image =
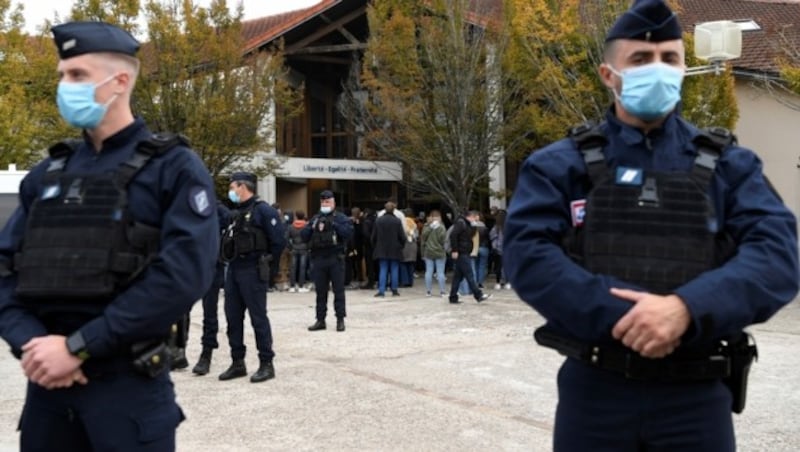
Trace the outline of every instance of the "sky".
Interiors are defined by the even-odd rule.
[[[25,28],[29,33],[34,33],[37,27],[43,23],[44,19],[53,20],[56,11],[62,20],[69,12],[74,2],[67,0],[12,0],[12,7],[20,3],[24,4]],[[227,0],[228,6],[233,12],[240,1],[244,7],[244,19],[246,20],[276,14],[287,11],[305,8],[317,4],[320,0]],[[195,0],[195,5],[206,7],[210,4],[210,0]],[[144,1],[139,2],[143,5]]]

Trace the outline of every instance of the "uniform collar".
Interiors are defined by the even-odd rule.
[[[146,126],[144,120],[138,116],[130,124],[113,135],[107,138],[103,141],[102,148],[102,153],[125,147],[133,141],[139,141],[135,138],[146,131]],[[92,141],[84,129],[83,137],[90,150],[93,149]]]
[[[687,143],[682,152],[690,154],[696,154],[696,148],[692,142],[694,138],[698,133],[695,127],[688,127],[686,121],[681,118],[679,114],[674,111],[668,115],[661,127],[652,130],[646,135],[639,129],[624,123],[616,117],[614,106],[611,106],[606,114],[606,119],[609,129],[610,135],[618,136],[626,145],[631,146],[645,144],[646,139],[653,141],[658,140],[665,136],[678,137],[679,142]]]

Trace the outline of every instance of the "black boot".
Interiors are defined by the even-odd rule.
[[[326,328],[326,324],[324,320],[317,320],[314,324],[308,327],[308,330],[311,331],[325,330]]]
[[[247,374],[245,363],[243,359],[233,360],[232,364],[226,371],[219,375],[219,380],[223,381],[246,376]]]
[[[171,370],[182,369],[187,368],[189,364],[185,354],[185,349],[183,348],[170,347],[171,361]]]
[[[336,331],[340,332],[345,331],[345,325],[344,318],[340,317],[341,318],[337,318],[337,322]]]
[[[197,375],[205,375],[209,373],[212,354],[213,349],[203,348],[203,349],[197,363],[192,370],[193,373]]]
[[[250,381],[254,383],[261,382],[275,378],[275,373],[272,361],[261,361],[260,365],[257,371],[251,376]]]

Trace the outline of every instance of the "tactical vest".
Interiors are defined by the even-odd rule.
[[[337,234],[334,228],[334,216],[337,214],[334,212],[328,215],[319,215],[313,224],[311,238],[309,242],[309,247],[311,251],[314,251],[330,249],[338,246],[338,239]]]
[[[28,216],[21,250],[14,256],[14,267],[18,274],[16,293],[21,300],[35,304],[62,303],[90,303],[100,309],[131,283],[151,262],[159,250],[160,232],[158,228],[135,221],[130,214],[128,200],[128,186],[139,171],[151,160],[179,144],[189,144],[183,137],[176,135],[154,135],[150,139],[140,142],[131,158],[120,165],[116,171],[102,174],[65,174],[66,163],[81,141],[71,140],[58,143],[49,149],[51,161],[43,177],[41,193],[33,202]]]
[[[699,151],[692,169],[687,172],[668,172],[644,171],[640,169],[608,168],[602,149],[608,142],[599,127],[582,126],[572,130],[571,135],[582,155],[587,169],[587,196],[583,212],[582,224],[574,228],[567,237],[566,246],[571,257],[590,272],[610,275],[658,294],[667,294],[701,274],[722,264],[733,251],[731,237],[718,229],[716,213],[708,193],[717,160],[726,147],[735,142],[735,138],[728,130],[717,128],[707,129],[693,140]]]
[[[222,240],[221,253],[222,260],[226,262],[231,262],[235,257],[258,251],[264,252],[269,250],[269,244],[264,231],[260,227],[253,225],[253,213],[257,205],[265,202],[262,200],[256,200],[249,208],[239,211],[235,211],[232,215],[231,223]]]

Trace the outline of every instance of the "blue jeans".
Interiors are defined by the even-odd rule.
[[[292,259],[290,275],[290,282],[291,286],[301,286],[305,286],[308,256],[308,253],[292,253]]]
[[[465,277],[462,281],[459,286],[459,293],[463,295],[470,295],[472,292],[469,286]],[[477,283],[477,276],[476,267],[477,257],[473,257],[469,256],[469,262],[472,270],[473,278]]]
[[[485,280],[488,273],[488,266],[490,253],[490,249],[487,247],[479,247],[477,259],[477,264],[476,281],[478,285],[483,285]]]
[[[432,278],[434,270],[435,269],[440,290],[440,293],[445,294],[445,258],[434,259],[428,258],[424,258],[426,270],[425,275],[425,279],[426,289],[429,294],[432,290]]]
[[[399,261],[395,260],[381,259],[379,261],[379,270],[378,293],[383,294],[385,293],[387,278],[387,269],[390,273],[391,281],[391,288],[392,292],[396,292],[398,290],[399,266]]]

